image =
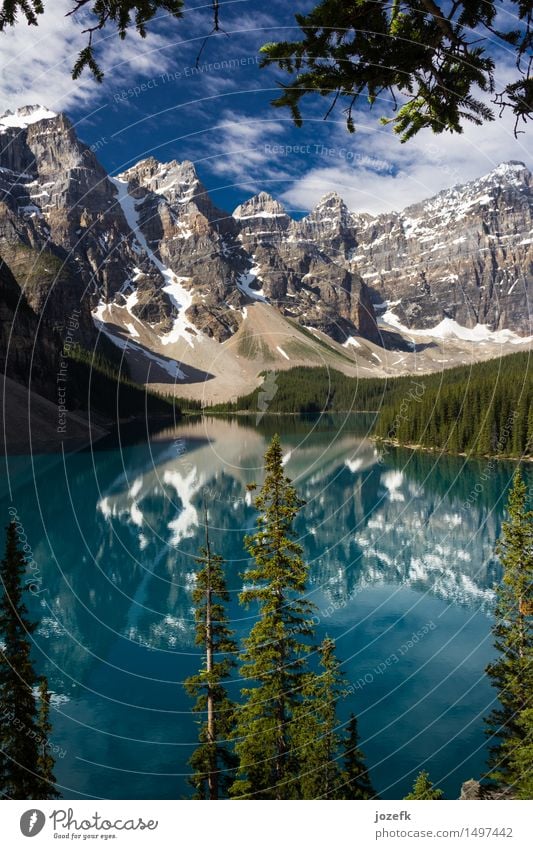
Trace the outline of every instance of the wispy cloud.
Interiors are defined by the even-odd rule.
[[[231,110],[225,110],[203,135],[195,140],[195,150],[190,152],[190,157],[205,171],[209,171],[214,177],[224,181],[225,185],[245,186],[250,193],[267,188],[269,183],[287,182],[294,178],[292,174],[277,163],[272,157],[271,150],[286,130],[285,124],[272,118],[260,119],[252,115]]]
[[[122,42],[113,31],[104,31],[99,39],[99,56],[107,78],[101,87],[88,75],[73,83],[71,68],[85,40],[80,19],[66,18],[73,0],[48,0],[48,11],[35,29],[21,24],[0,35],[0,88],[5,109],[40,102],[57,111],[66,110],[106,137],[109,133],[112,143],[101,152],[117,167],[153,152],[160,158],[188,158],[196,162],[210,190],[228,190],[229,204],[238,196],[265,189],[282,198],[291,210],[307,211],[326,193],[336,189],[352,209],[376,213],[403,207],[433,194],[441,189],[485,173],[503,160],[520,159],[533,168],[533,158],[524,135],[515,140],[511,115],[479,128],[467,124],[463,135],[421,133],[403,146],[390,128],[379,125],[379,109],[374,114],[364,109],[356,116],[357,134],[347,134],[342,113],[333,114],[327,122],[322,120],[328,104],[323,98],[310,98],[304,109],[306,118],[303,129],[295,129],[287,110],[275,110],[269,105],[284,74],[272,67],[259,71],[256,60],[259,48],[266,40],[295,37],[293,12],[312,5],[311,0],[299,0],[288,9],[284,0],[274,0],[262,8],[247,0],[230,0],[221,5],[223,26],[230,37],[221,32],[206,41],[198,70],[193,66],[203,41],[213,26],[209,1],[188,10],[180,22],[163,15],[153,23],[144,41],[133,32]],[[517,76],[510,57],[499,60],[497,86]],[[121,91],[153,78],[158,85],[121,99]],[[391,106],[383,100],[384,111]]]
[[[315,162],[293,184],[283,195],[283,199],[292,206],[305,210],[312,208],[325,193],[335,190],[341,195],[352,210],[376,214],[393,209],[399,209],[428,197],[447,187],[481,176],[503,161],[512,159],[523,161],[533,169],[533,153],[525,135],[513,136],[514,121],[510,115],[479,127],[468,124],[461,135],[442,134],[437,137],[429,131],[423,131],[406,144],[401,144],[390,128],[381,126],[366,112],[356,116],[357,133],[350,137],[341,124],[337,126]]]
[[[48,3],[37,27],[28,27],[22,22],[0,34],[0,83],[3,104],[10,109],[30,103],[43,103],[59,111],[93,102],[105,95],[109,88],[124,85],[136,75],[147,75],[162,71],[170,60],[168,50],[179,40],[179,21],[167,19],[164,26],[156,24],[151,27],[147,38],[142,40],[133,29],[122,42],[112,28],[106,29],[98,40],[98,57],[106,76],[105,83],[99,86],[90,75],[85,73],[80,80],[74,82],[71,77],[71,69],[81,48],[86,44],[87,35],[82,33],[85,17],[80,15],[75,18],[66,14],[72,9],[72,0],[54,0],[53,4]]]

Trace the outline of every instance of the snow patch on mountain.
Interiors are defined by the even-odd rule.
[[[259,279],[258,275],[260,270],[258,266],[254,266],[247,272],[240,275],[237,281],[237,288],[242,292],[252,299],[264,302],[268,299],[264,296],[263,288],[257,289],[252,288],[250,285]]]
[[[178,316],[175,320],[172,330],[167,334],[161,337],[161,341],[163,345],[170,344],[176,342],[181,338],[186,339],[190,346],[194,347],[193,337],[191,333],[188,329],[189,325],[185,315],[186,311],[192,303],[193,298],[191,294],[182,284],[183,281],[188,281],[190,277],[180,277],[170,272],[174,278],[163,287],[163,291],[166,292],[174,306],[178,309]]]
[[[13,112],[9,110],[0,116],[0,134],[4,132],[8,128],[18,128],[22,129],[26,128],[30,125],[42,120],[52,119],[58,117],[56,113],[40,105],[22,107]]]
[[[478,324],[471,328],[464,327],[451,318],[445,318],[432,328],[421,329],[407,328],[390,308],[377,319],[380,324],[388,325],[403,333],[413,336],[429,336],[439,339],[458,339],[462,341],[479,342],[488,342],[522,344],[533,342],[533,336],[523,337],[507,329],[492,331],[488,325]]]
[[[161,342],[165,345],[176,342],[181,338],[186,340],[190,347],[194,347],[194,337],[188,328],[188,324],[185,314],[192,303],[192,294],[182,286],[182,282],[188,278],[180,277],[160,261],[149,246],[139,224],[135,198],[129,194],[127,181],[119,178],[109,178],[118,191],[118,200],[127,222],[137,241],[152,263],[160,272],[165,280],[165,285],[163,289],[169,296],[172,302],[178,311],[178,315],[170,332],[161,338]]]
[[[155,363],[176,380],[185,380],[187,376],[175,361],[158,356],[152,352],[128,339],[118,335],[113,332],[106,326],[107,322],[105,314],[110,306],[101,300],[96,308],[92,311],[92,317],[96,328],[108,338],[116,346],[125,351],[129,350],[137,352]],[[139,336],[133,324],[127,322],[126,327],[130,336]]]
[[[351,336],[347,338],[343,344],[343,347],[354,346],[352,347],[360,348],[361,346],[360,344],[354,336]]]

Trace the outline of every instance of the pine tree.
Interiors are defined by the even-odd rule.
[[[499,705],[486,720],[491,741],[488,778],[506,786],[520,788],[525,776],[517,764],[522,758],[520,750],[531,742],[530,726],[528,733],[527,711],[531,706],[531,696],[533,692],[533,511],[526,509],[527,489],[517,468],[508,500],[508,521],[503,524],[502,536],[497,549],[503,569],[502,581],[497,590],[497,602],[495,611],[494,644],[499,653],[498,659],[487,667],[487,672],[498,691]]]
[[[421,771],[418,775],[414,783],[412,791],[404,798],[407,800],[439,800],[443,794],[442,790],[435,788],[426,771]]]
[[[207,719],[201,724],[199,736],[200,744],[193,754],[189,762],[194,771],[190,781],[196,792],[196,798],[215,800],[227,794],[237,762],[234,754],[227,745],[232,730],[235,707],[229,698],[224,683],[235,666],[236,643],[228,626],[225,605],[230,600],[223,573],[223,559],[212,552],[209,539],[207,512],[204,505],[206,535],[205,544],[197,561],[202,566],[196,577],[196,585],[193,591],[193,600],[195,604],[196,644],[201,646],[205,654],[205,666],[199,673],[188,678],[185,684],[187,692],[196,699],[194,711],[205,714]]]
[[[54,769],[55,761],[51,753],[49,738],[52,727],[49,719],[50,701],[50,693],[48,689],[48,682],[46,678],[42,677],[39,684],[39,708],[37,728],[38,732],[38,751],[37,770],[41,780],[41,784],[38,799],[53,799],[60,798],[60,793],[55,789],[56,779],[53,771]]]
[[[344,745],[344,766],[342,774],[342,798],[354,800],[364,800],[377,798],[367,770],[363,753],[359,747],[359,738],[356,717],[352,713],[347,726],[346,738]]]
[[[11,522],[7,528],[5,556],[0,566],[0,577],[3,591],[0,601],[0,640],[2,644],[0,651],[0,793],[7,799],[39,799],[41,786],[38,771],[38,724],[36,700],[33,691],[37,678],[30,656],[31,643],[29,639],[36,626],[27,619],[28,612],[23,600],[25,563],[23,555],[18,547],[15,522]]]
[[[302,689],[303,700],[298,709],[296,724],[298,731],[298,759],[300,763],[301,786],[301,796],[305,799],[319,799],[338,798],[340,780],[339,757],[341,740],[338,732],[337,709],[341,692],[342,678],[338,661],[335,655],[335,642],[327,636],[319,647],[319,672],[308,672]]]
[[[498,90],[492,100],[501,110],[510,109],[517,123],[530,119],[533,113],[532,82],[528,62],[533,40],[531,4],[528,0],[512,0],[507,4],[508,16],[498,17],[501,5],[491,0],[482,3],[461,1],[441,5],[431,0],[356,0],[319,0],[314,7],[294,16],[300,29],[299,39],[291,42],[268,43],[261,48],[266,64],[275,63],[290,75],[273,105],[290,109],[296,125],[303,124],[301,98],[320,95],[331,101],[324,118],[331,113],[338,102],[344,104],[348,132],[355,132],[355,122],[364,106],[371,108],[382,103],[384,95],[392,97],[399,108],[381,118],[381,123],[390,124],[405,142],[426,127],[438,134],[444,131],[461,132],[466,121],[478,124],[495,119],[496,115],[478,94],[495,91],[494,71],[498,48],[514,51],[517,69],[514,78]]]
[[[308,569],[302,558],[302,548],[295,540],[294,521],[303,503],[283,469],[281,443],[276,434],[265,456],[265,482],[254,504],[259,512],[257,533],[245,539],[245,545],[254,562],[243,576],[245,587],[240,596],[241,603],[257,605],[259,615],[243,647],[241,675],[253,685],[242,690],[244,703],[238,712],[236,752],[239,758],[238,777],[232,788],[232,797],[240,798],[277,799],[298,798],[300,793],[296,719],[302,700],[302,689],[305,678],[307,656],[313,633],[312,616],[314,608],[305,598]]]
[[[522,712],[517,718],[517,725],[520,731],[523,735],[520,746],[515,747],[510,757],[511,768],[516,778],[514,785],[514,796],[519,799],[529,800],[533,799],[533,707]]]

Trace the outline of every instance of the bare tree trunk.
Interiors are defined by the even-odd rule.
[[[210,800],[218,800],[218,776],[216,752],[216,733],[214,707],[214,697],[210,678],[213,668],[212,606],[211,563],[211,555],[209,541],[207,510],[204,501],[204,513],[207,560],[207,583],[206,606],[206,670],[208,675],[207,694],[207,739],[209,755],[208,787]]]

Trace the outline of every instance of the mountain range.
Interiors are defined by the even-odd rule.
[[[505,162],[483,177],[396,212],[375,216],[351,212],[337,193],[328,194],[303,218],[293,219],[278,200],[262,191],[229,213],[215,206],[191,162],[160,162],[150,156],[117,176],[109,176],[90,147],[81,141],[68,118],[40,106],[28,106],[0,117],[0,289],[2,372],[49,398],[66,336],[90,351],[103,336],[127,363],[131,377],[165,392],[208,400],[226,400],[256,387],[263,371],[302,365],[323,365],[363,377],[427,372],[524,348],[532,343],[529,305],[533,282],[533,176],[522,162]]]

